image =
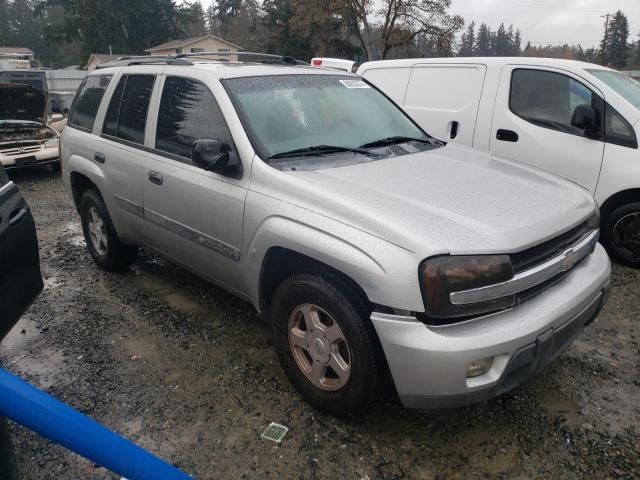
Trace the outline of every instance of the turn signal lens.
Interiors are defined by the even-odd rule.
[[[514,276],[512,264],[508,255],[483,255],[481,256],[443,256],[430,259],[422,263],[420,267],[420,275],[423,297],[427,316],[434,318],[441,318],[462,317],[483,314],[511,307],[516,303],[513,295],[489,301],[462,305],[455,305],[450,302],[450,293],[488,286],[510,280]]]

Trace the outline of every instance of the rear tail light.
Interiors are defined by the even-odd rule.
[[[322,60],[320,59],[314,59],[312,63],[314,67],[315,66],[321,66],[322,64]]]

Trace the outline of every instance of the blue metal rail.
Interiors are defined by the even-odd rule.
[[[0,368],[0,415],[8,418],[106,468],[130,480],[193,480],[188,475],[80,413],[4,370]]]

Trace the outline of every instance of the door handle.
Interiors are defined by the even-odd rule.
[[[25,216],[28,212],[28,208],[24,207],[23,208],[14,210],[9,217],[8,224],[11,226],[16,224],[20,222]]]
[[[501,129],[499,129],[496,136],[497,140],[509,142],[518,142],[519,138],[519,135],[515,132],[511,130]]]
[[[106,160],[106,158],[104,154],[100,152],[95,152],[94,156],[94,160],[99,163],[104,164]]]
[[[451,124],[450,135],[450,139],[455,139],[457,136],[458,131],[459,123],[458,121],[452,121]]]
[[[163,177],[160,173],[153,171],[149,171],[148,174],[148,178],[150,182],[155,184],[158,185],[162,185],[163,183]]]

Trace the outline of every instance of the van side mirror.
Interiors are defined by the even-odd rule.
[[[592,106],[586,105],[578,105],[575,109],[571,121],[571,125],[576,127],[585,131],[585,135],[589,137],[597,136],[600,130],[599,125],[597,112]]]
[[[194,164],[206,170],[230,176],[238,176],[240,172],[238,156],[227,143],[218,139],[200,139],[193,142],[192,147],[191,158]]]

